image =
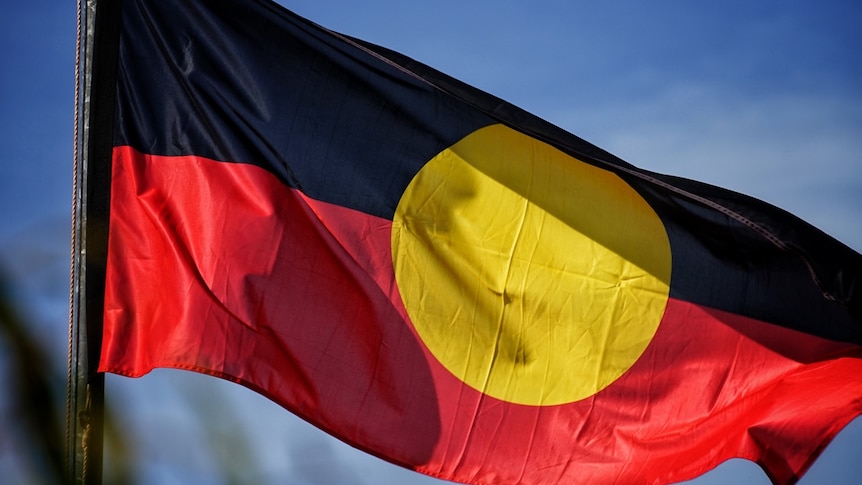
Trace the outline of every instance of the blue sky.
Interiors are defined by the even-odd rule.
[[[285,6],[323,26],[397,50],[543,117],[640,167],[708,182],[758,197],[799,215],[856,250],[862,251],[862,23],[862,3],[847,1],[605,1],[485,2],[472,0],[424,2],[284,1]],[[0,156],[5,172],[0,181],[0,267],[14,278],[12,297],[32,315],[32,331],[47,348],[60,390],[65,380],[74,95],[75,5],[70,1],[35,0],[8,4],[0,21]],[[381,462],[329,438],[253,392],[213,378],[175,371],[158,371],[142,379],[108,378],[107,396],[135,451],[135,471],[144,483],[218,483],[214,474],[237,443],[247,443],[253,468],[240,476],[261,483],[328,484],[422,484],[443,483]],[[856,419],[825,452],[801,483],[856,484],[862,471],[862,420]],[[0,434],[0,476],[25,479],[27,467],[17,459],[15,420],[0,394],[0,426],[11,431]],[[769,483],[763,473],[752,463],[734,459],[692,483]],[[220,423],[214,430],[202,426],[193,413]],[[0,376],[5,374],[4,347],[0,346]]]

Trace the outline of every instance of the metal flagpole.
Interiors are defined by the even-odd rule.
[[[104,296],[110,190],[110,166],[115,77],[118,46],[121,1],[78,0],[78,37],[76,63],[74,162],[69,345],[66,426],[66,482],[72,484],[100,484],[102,479],[103,418],[104,408],[104,376],[96,371],[100,352]]]

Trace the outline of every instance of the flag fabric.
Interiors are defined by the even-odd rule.
[[[127,0],[123,2],[116,73],[105,305],[100,371],[135,377],[164,366],[201,372],[246,385],[349,444],[394,463],[437,477],[473,484],[664,483],[692,478],[735,456],[759,462],[774,483],[795,483],[833,436],[862,410],[862,256],[792,215],[760,201],[713,186],[642,170],[520,109],[390,50],[327,30],[263,0],[184,1]]]

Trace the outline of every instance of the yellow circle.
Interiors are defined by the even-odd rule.
[[[666,230],[652,208],[618,176],[580,161],[548,145],[499,124],[477,130],[429,161],[409,184],[395,211],[392,234],[393,263],[400,294],[417,332],[432,354],[453,374],[477,390],[504,401],[529,405],[563,404],[591,396],[617,379],[639,358],[654,335],[668,298],[671,258]]]

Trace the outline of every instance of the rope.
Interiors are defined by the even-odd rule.
[[[88,483],[87,477],[88,475],[88,458],[89,456],[88,447],[90,440],[90,436],[91,428],[90,424],[91,402],[91,392],[90,385],[88,385],[86,391],[86,399],[85,410],[81,412],[80,418],[83,430],[81,442],[82,454],[82,460],[81,473],[82,483]]]
[[[73,413],[72,397],[70,392],[73,382],[76,377],[73,368],[73,354],[75,342],[74,336],[76,335],[74,325],[75,273],[77,245],[77,227],[79,158],[78,151],[80,95],[80,67],[82,27],[82,0],[78,0],[76,37],[74,105],[73,130],[73,178],[71,228],[70,261],[69,325],[67,375],[66,414],[65,441],[67,445],[71,442]],[[66,457],[66,470],[70,470],[74,463],[69,463],[70,458],[67,452]],[[86,452],[84,458],[86,462]]]

